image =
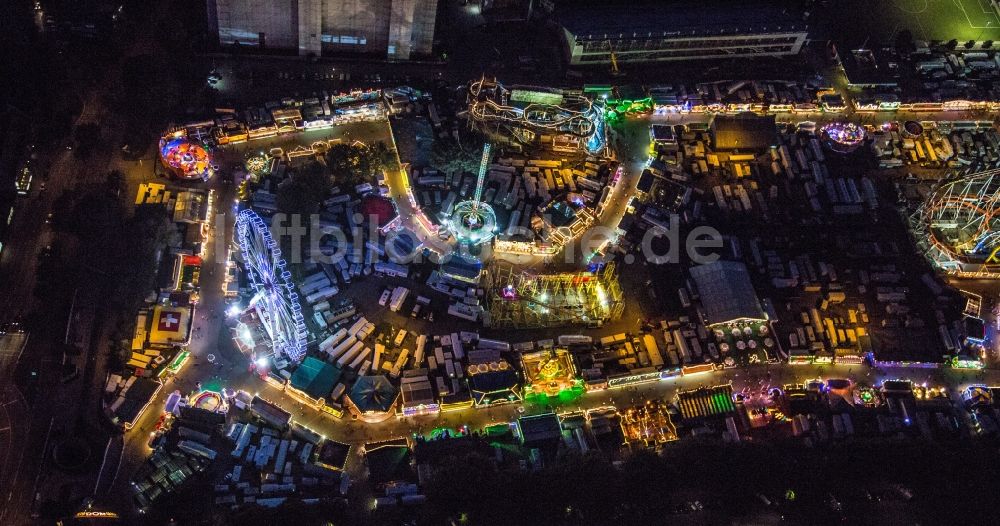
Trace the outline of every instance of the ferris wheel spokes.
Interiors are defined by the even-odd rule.
[[[307,331],[298,296],[292,285],[292,275],[281,255],[281,251],[264,221],[250,209],[238,213],[237,233],[249,281],[255,290],[251,305],[259,313],[261,321],[270,338],[272,351],[276,354],[282,354],[294,361],[299,361],[305,356]]]

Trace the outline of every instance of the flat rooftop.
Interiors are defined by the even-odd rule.
[[[641,0],[633,1],[607,0],[598,2],[593,0],[557,0],[553,18],[576,37],[586,39],[604,39],[605,35],[634,34],[638,36],[653,35],[694,35],[757,32],[774,32],[807,29],[801,12],[778,1],[743,2],[674,0],[662,1]]]

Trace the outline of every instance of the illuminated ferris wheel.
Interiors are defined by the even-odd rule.
[[[291,276],[281,255],[281,251],[263,220],[253,210],[245,209],[238,214],[236,236],[240,246],[249,281],[255,292],[248,308],[255,308],[269,337],[274,354],[283,354],[293,361],[298,362],[303,358],[306,352],[307,333],[297,294],[292,286]]]
[[[929,195],[911,218],[911,223],[917,236],[917,240],[925,249],[925,255],[937,266],[949,271],[959,271],[968,270],[979,264],[996,264],[996,258],[1000,251],[1000,170],[992,169],[948,181],[942,184]]]

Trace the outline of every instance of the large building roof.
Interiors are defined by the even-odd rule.
[[[120,423],[126,423],[130,425],[135,421],[159,390],[161,386],[159,382],[146,378],[137,377],[129,387],[121,392],[116,403],[112,405],[113,413]]]
[[[291,414],[279,406],[255,395],[251,402],[250,406],[251,412],[259,416],[270,425],[282,429],[286,428],[291,418]]]
[[[365,459],[369,469],[370,481],[376,484],[384,484],[389,482],[411,480],[413,475],[410,465],[411,451],[405,439],[396,439],[383,442],[365,444]]]
[[[399,390],[391,384],[383,374],[375,376],[359,376],[348,395],[352,403],[363,413],[372,412],[385,412],[390,410],[399,396]]]
[[[312,398],[319,399],[329,395],[341,375],[340,369],[324,361],[308,355],[295,371],[290,380],[291,386],[305,393]]]
[[[781,6],[775,1],[763,1],[748,3],[713,0],[694,1],[690,0],[655,1],[649,0],[602,0],[558,0],[553,15],[557,22],[577,38],[602,39],[621,34],[641,37],[661,35],[675,36],[688,35],[707,35],[761,33],[795,30],[805,30],[806,26],[801,14],[790,8]]]
[[[410,406],[428,404],[434,404],[435,400],[434,393],[430,381],[424,376],[416,381],[403,382],[400,386],[404,406]]]
[[[149,334],[149,343],[155,345],[180,345],[189,340],[194,307],[186,306],[173,307],[161,305],[156,305],[153,310],[151,327]]]
[[[518,420],[518,425],[521,431],[522,441],[527,444],[558,439],[561,433],[561,427],[559,421],[558,416],[553,413],[546,413],[537,415],[520,417]]]
[[[517,392],[519,380],[516,372],[510,366],[501,369],[498,362],[491,364],[478,364],[469,366],[468,381],[475,404],[487,404],[502,399],[512,400],[521,398]]]
[[[760,150],[776,145],[778,140],[775,116],[759,116],[751,114],[745,114],[734,116],[720,116],[715,118],[712,125],[715,150]]]
[[[654,174],[648,169],[643,171],[638,181],[637,186],[637,190],[644,193],[649,193],[652,188],[655,178]]]
[[[448,260],[441,268],[442,272],[452,277],[472,282],[478,280],[482,270],[482,263],[474,258],[468,258],[457,255]]]
[[[390,200],[384,197],[377,195],[371,194],[363,197],[360,206],[360,211],[365,218],[372,218],[379,228],[383,228],[398,216],[394,203]]]
[[[900,69],[893,64],[901,59],[893,54],[893,50],[883,50],[859,49],[853,50],[839,49],[838,53],[849,83],[853,85],[869,87],[894,88],[899,85]]]
[[[724,261],[716,261],[712,263],[692,267],[690,272],[700,295],[707,326],[738,319],[765,319],[766,317],[760,305],[746,266],[742,262]]]

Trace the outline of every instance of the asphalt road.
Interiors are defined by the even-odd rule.
[[[109,160],[107,153],[95,153],[86,163],[76,159],[71,151],[60,147],[48,162],[48,178],[36,178],[29,195],[19,199],[12,229],[13,233],[0,258],[0,322],[22,321],[40,307],[34,295],[38,260],[45,246],[52,245],[56,236],[45,221],[55,201],[61,193],[77,184],[97,183],[103,179]],[[20,439],[12,441],[11,456],[18,457],[18,467],[0,482],[0,491],[11,499],[0,514],[0,524],[23,524],[29,521],[46,456],[49,432],[54,413],[68,406],[40,404],[25,399],[13,380],[16,366],[30,369],[31,390],[27,394],[34,400],[45,400],[58,381],[55,365],[48,359],[53,346],[62,343],[62,332],[60,328],[35,334],[15,360],[0,357],[0,381],[4,386],[8,402],[19,399],[25,416],[10,422],[11,432]],[[92,121],[98,115],[96,96],[85,100],[83,109],[73,127]],[[50,308],[45,319],[60,318]]]
[[[23,505],[22,495],[14,495],[21,476],[24,459],[24,449],[21,445],[25,442],[30,433],[30,421],[27,404],[20,392],[12,382],[10,375],[28,340],[28,335],[24,333],[10,333],[0,335],[0,524],[6,524],[4,520],[9,510]]]
[[[440,238],[432,229],[433,222],[422,212],[413,194],[408,175],[405,169],[391,170],[386,172],[386,184],[389,189],[389,196],[395,203],[402,220],[404,226],[414,233],[425,246],[432,249],[441,257],[449,256],[454,251],[454,245]],[[392,136],[391,124],[389,130]]]

